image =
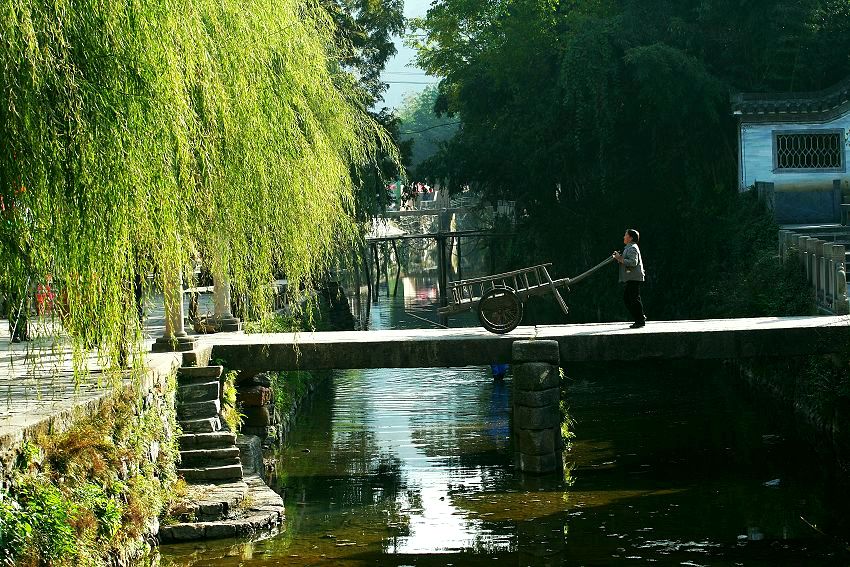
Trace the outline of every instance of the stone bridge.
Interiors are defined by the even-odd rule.
[[[684,358],[705,359],[732,359],[756,357],[782,357],[845,352],[850,343],[850,316],[831,316],[650,322],[645,328],[635,330],[622,323],[521,327],[506,335],[495,335],[478,328],[431,330],[406,330],[285,334],[220,334],[203,337],[193,352],[183,354],[203,366],[212,358],[222,358],[230,368],[253,371],[303,369],[454,367],[509,362],[513,365],[512,433],[514,437],[515,463],[523,472],[550,473],[560,471],[562,464],[561,455],[559,366],[573,362],[596,361],[632,361]]]
[[[850,316],[813,316],[671,321],[650,322],[643,329],[629,329],[627,323],[610,323],[519,327],[507,335],[496,335],[479,328],[260,334],[217,334],[204,337],[197,346],[202,356],[225,359],[230,367],[251,370],[385,368],[445,367],[484,365],[512,361],[512,344],[518,340],[553,340],[559,344],[560,363],[595,361],[629,361],[678,358],[721,359],[819,354],[839,352],[850,345]]]

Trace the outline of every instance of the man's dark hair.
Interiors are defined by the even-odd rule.
[[[638,243],[639,243],[640,236],[639,232],[635,229],[629,229],[625,232],[631,237],[633,242],[637,244]]]

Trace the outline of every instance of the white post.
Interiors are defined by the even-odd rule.
[[[163,335],[156,340],[152,348],[153,352],[187,351],[194,349],[195,339],[187,335],[184,324],[184,311],[182,280],[182,273],[179,269],[164,281],[163,295],[165,318],[165,326]]]
[[[241,330],[241,321],[233,315],[231,311],[231,290],[230,281],[226,270],[219,265],[214,270],[213,274],[214,292],[214,315],[212,320],[208,321],[210,327],[215,331],[237,331]]]
[[[826,242],[817,238],[815,245],[815,268],[817,297],[821,305],[825,305],[826,294],[825,275],[825,258],[824,249]]]
[[[845,246],[834,244],[832,247],[834,265],[835,283],[835,287],[833,309],[836,314],[848,314],[850,311],[850,306],[848,306],[847,288],[845,258]]]

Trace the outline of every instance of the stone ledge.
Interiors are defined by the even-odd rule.
[[[546,362],[557,366],[560,362],[559,343],[554,340],[517,340],[512,345],[512,360],[513,364],[532,362]]]
[[[216,379],[215,381],[186,384],[178,386],[178,396],[181,402],[185,403],[209,401],[219,399],[220,382]]]
[[[248,488],[245,502],[249,503],[243,507],[237,508],[238,512],[233,518],[202,522],[186,522],[160,527],[158,538],[163,543],[209,539],[252,536],[265,531],[276,529],[282,521],[284,510],[282,498],[266,485],[258,475],[248,475],[243,484]]]
[[[221,420],[217,417],[210,418],[183,420],[178,421],[182,431],[191,434],[201,434],[218,432],[222,429]]]

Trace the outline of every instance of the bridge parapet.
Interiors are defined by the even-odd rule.
[[[797,260],[804,268],[807,280],[812,286],[815,299],[818,307],[833,314],[843,315],[850,313],[850,304],[848,304],[846,263],[847,259],[846,245],[837,243],[836,234],[804,234],[793,230],[785,229],[779,231],[779,251],[781,262]]]

